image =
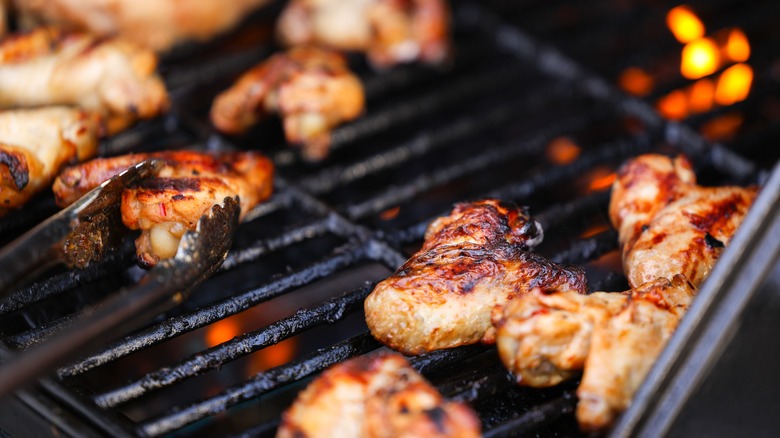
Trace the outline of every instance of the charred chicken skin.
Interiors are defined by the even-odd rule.
[[[20,16],[20,21],[23,26],[30,27],[42,24],[52,24],[71,29],[88,31],[103,36],[117,35],[127,40],[159,52],[167,50],[178,43],[189,40],[205,40],[234,26],[249,12],[267,3],[269,0],[201,0],[195,1],[171,0],[138,1],[134,0],[13,0],[14,5]]]
[[[277,433],[278,438],[299,437],[353,437],[382,438],[409,437],[478,437],[480,433],[480,422],[467,405],[447,401],[400,355],[384,353],[358,357],[336,365],[326,371],[306,388],[284,415]]]
[[[450,18],[449,7],[446,0],[291,0],[278,21],[278,36],[282,43],[287,46],[316,45],[340,50],[365,52],[373,65],[379,68],[385,68],[398,64],[419,61],[432,64],[440,63],[448,58],[451,49],[449,38]]]
[[[689,161],[681,156],[673,159],[660,155],[643,155],[627,162],[618,170],[612,193],[609,212],[612,223],[619,230],[619,239],[623,249],[623,265],[631,287],[636,287],[659,277],[670,278],[677,274],[682,274],[697,287],[704,281],[744,217],[757,194],[757,188],[729,187],[703,187],[696,184],[696,178]]]
[[[520,209],[504,205],[495,199],[457,205],[449,216],[439,218],[428,227],[423,247],[392,276],[378,284],[365,301],[366,322],[373,335],[389,347],[407,354],[416,354],[480,342],[492,343],[491,314],[492,308],[538,287],[544,290],[555,290],[562,287],[583,293],[587,290],[584,271],[578,267],[557,265],[529,251],[543,239],[542,227]]]
[[[144,119],[158,115],[168,107],[168,96],[163,82],[155,72],[156,56],[152,52],[117,38],[101,39],[87,34],[66,32],[51,28],[40,28],[29,33],[11,36],[0,43],[0,107],[4,108],[55,105],[73,105],[97,112],[105,118],[110,132],[117,131],[136,119]]]
[[[503,310],[497,309],[493,316],[497,330],[497,347],[502,361],[517,376],[518,384],[535,387],[545,387],[557,384],[585,370],[577,392],[579,400],[576,415],[581,428],[587,431],[602,431],[610,427],[618,415],[629,406],[634,394],[675,329],[697,291],[681,274],[670,280],[660,278],[623,293],[598,292],[586,295],[564,289],[552,292],[535,291],[508,303]]]
[[[98,117],[94,114],[79,109],[63,107],[46,107],[48,108],[5,111],[0,112],[0,216],[24,204],[34,195],[49,186],[63,165],[92,158],[96,153],[102,127]]]
[[[81,165],[66,168],[56,180],[53,188],[58,205],[63,206],[68,205],[99,184],[131,166],[147,159],[159,159],[165,164],[156,177],[143,180],[139,185],[123,191],[121,209],[123,223],[130,229],[143,231],[136,241],[137,256],[142,265],[149,267],[163,259],[175,256],[181,236],[188,230],[194,230],[200,217],[215,204],[220,204],[225,197],[240,197],[241,219],[257,204],[270,197],[272,190],[273,167],[271,161],[258,153],[249,152],[212,154],[189,151],[173,151],[143,154],[134,154],[117,157],[96,159]]]
[[[291,144],[302,145],[302,155],[309,160],[322,160],[327,154],[331,139],[330,132],[335,126],[358,117],[364,109],[364,95],[361,82],[348,68],[345,58],[338,53],[316,48],[295,48],[286,52],[275,55],[247,72],[230,88],[217,97],[211,109],[211,120],[220,131],[231,134],[243,133],[270,113],[278,112],[282,117],[286,138]]]

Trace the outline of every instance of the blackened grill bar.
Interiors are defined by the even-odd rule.
[[[616,233],[604,225],[609,192],[604,187],[586,188],[591,179],[612,171],[625,159],[647,151],[686,152],[699,168],[715,173],[717,182],[756,183],[762,176],[758,166],[722,144],[711,145],[690,127],[726,110],[717,110],[677,122],[664,121],[646,101],[625,95],[580,62],[568,58],[557,46],[576,40],[579,47],[595,47],[610,33],[642,23],[643,13],[610,11],[608,2],[594,2],[584,24],[562,28],[551,46],[510,24],[514,16],[489,12],[507,5],[455,1],[456,59],[449,71],[412,66],[384,73],[361,71],[368,93],[368,111],[362,118],[334,130],[333,158],[319,164],[305,164],[275,139],[269,149],[279,170],[274,198],[250,213],[223,268],[203,288],[211,291],[235,281],[240,285],[213,297],[192,295],[196,304],[185,302],[178,310],[67,366],[23,394],[47,399],[47,404],[29,402],[45,417],[65,423],[54,411],[61,406],[97,433],[119,436],[205,433],[242,415],[239,405],[253,400],[273,413],[283,408],[269,400],[296,394],[311,377],[331,365],[381,347],[367,332],[357,329],[340,342],[328,337],[331,328],[360,313],[361,302],[378,278],[363,279],[360,286],[341,289],[293,313],[163,361],[144,363],[144,373],[99,385],[92,376],[122,370],[122,363],[148,361],[149,352],[249,312],[373,263],[390,273],[403,263],[432,219],[447,212],[453,202],[491,196],[532,206],[532,213],[544,225],[546,240],[539,251],[555,261],[593,266],[617,249]],[[502,368],[492,348],[478,345],[431,353],[412,359],[413,366],[429,377],[446,396],[471,402],[480,414],[486,436],[577,433],[571,416],[576,400],[571,384],[545,391],[520,389]],[[188,61],[188,56],[172,57],[164,67],[175,101],[171,116],[143,123],[101,146],[101,154],[113,155],[142,147],[152,150],[196,145],[206,149],[241,150],[267,143],[257,139],[279,138],[277,122],[267,122],[246,136],[227,138],[215,133],[204,116],[211,97],[247,67],[273,51],[267,44],[210,56],[201,63]],[[53,273],[0,303],[3,343],[22,349],[38,343],[74,319],[109,276],[124,273],[131,264],[132,249],[129,245],[86,271]],[[159,394],[213,382],[218,370],[262,353],[270,346],[319,331],[322,345],[283,363],[224,384],[216,392],[200,393],[139,414],[137,404],[154,405]],[[3,233],[40,220],[54,211],[46,196],[0,224]],[[279,415],[273,415],[215,430],[246,436],[270,436],[279,424]],[[569,163],[553,164],[543,158],[552,139],[570,137],[582,153]],[[708,6],[713,16],[723,4],[735,17],[723,17],[719,27],[740,23],[761,28],[761,12],[720,2]],[[513,2],[510,9],[554,22],[562,2],[526,8]],[[620,290],[626,281],[614,268],[608,275],[590,278],[592,290]],[[85,293],[84,304],[69,312],[48,313],[51,306]],[[665,56],[678,48],[667,35],[664,43],[646,51],[646,56]],[[635,42],[604,69],[627,66]],[[591,26],[605,15],[627,18],[620,26]],[[762,103],[750,98],[732,108],[757,108]],[[246,270],[264,271],[238,283]],[[776,124],[761,131],[777,138]],[[625,119],[634,119],[633,128],[626,128]],[[264,269],[278,259],[281,266]]]

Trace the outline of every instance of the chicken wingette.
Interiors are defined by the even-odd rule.
[[[289,2],[279,19],[277,32],[282,44],[289,46],[316,45],[339,50],[365,52],[370,62],[376,67],[385,68],[397,64],[419,61],[436,65],[446,60],[450,52],[450,14],[447,0],[294,0]]]
[[[277,433],[278,438],[301,437],[382,438],[411,437],[480,437],[480,423],[475,414],[464,404],[446,401],[401,355],[383,353],[358,357],[331,367],[309,385],[285,413]]]
[[[137,119],[152,118],[168,108],[168,96],[164,83],[155,72],[157,61],[155,53],[114,37],[102,39],[90,34],[67,32],[52,28],[40,28],[25,34],[17,34],[3,40],[0,44],[0,108],[34,107],[52,105],[74,105],[100,114],[105,120],[110,133],[118,131]]]
[[[121,208],[122,221],[130,229],[143,231],[136,242],[139,263],[150,268],[160,260],[174,256],[178,248],[180,238],[188,230],[194,230],[200,217],[215,204],[220,204],[225,197],[239,197],[242,218],[256,205],[271,196],[272,188],[273,166],[270,160],[258,153],[246,152],[211,154],[191,151],[169,151],[96,159],[80,165],[66,168],[56,180],[53,188],[58,206],[68,205],[99,184],[131,166],[147,159],[159,159],[164,164],[156,177],[146,179],[137,185],[123,190]]]
[[[536,387],[552,386],[584,371],[577,393],[579,399],[576,414],[580,427],[587,431],[602,431],[612,425],[617,416],[628,407],[636,391],[680,321],[695,294],[695,289],[681,274],[670,280],[660,278],[623,293],[598,292],[586,295],[564,289],[552,292],[537,290],[509,302],[503,309],[494,313],[494,323],[497,328],[497,347],[502,361],[516,376],[521,385]]]
[[[756,187],[703,187],[696,184],[696,178],[689,161],[683,155],[674,159],[660,155],[646,154],[629,161],[618,170],[612,193],[609,212],[612,223],[619,232],[619,240],[623,250],[623,267],[632,288],[660,277],[669,278],[682,273],[696,287],[700,286],[731,239],[757,194]]]
[[[220,131],[231,134],[238,134],[246,131],[270,113],[278,112],[283,119],[284,132],[289,143],[301,146],[303,157],[314,161],[323,159],[328,153],[331,140],[331,131],[335,126],[358,117],[364,109],[364,94],[361,82],[349,69],[344,57],[336,52],[314,48],[295,48],[286,52],[275,55],[247,72],[231,87],[216,98],[211,109],[211,120]]]
[[[578,267],[557,265],[530,251],[543,237],[541,226],[520,209],[505,205],[496,200],[484,200],[479,202],[458,204],[450,215],[435,220],[427,229],[423,247],[390,277],[379,283],[365,301],[366,322],[373,335],[389,347],[407,354],[416,354],[480,342],[492,343],[491,314],[492,308],[538,287],[544,290],[554,290],[563,287],[585,293],[586,282],[583,270]]]
[[[36,194],[49,187],[63,165],[70,164],[92,158],[96,153],[102,126],[98,117],[93,113],[74,108],[62,107],[48,107],[39,109],[28,109],[0,111],[0,217],[13,209],[20,207]]]
[[[190,40],[205,40],[231,28],[250,12],[269,2],[269,0],[201,0],[193,1],[171,0],[153,0],[149,1],[123,0],[11,0],[20,16],[19,20],[24,27],[31,27],[42,24],[52,24],[71,29],[88,31],[103,36],[118,36],[156,51],[165,51],[177,44]]]

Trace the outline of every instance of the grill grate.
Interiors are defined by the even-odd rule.
[[[249,437],[274,433],[280,413],[309,379],[328,366],[380,347],[362,324],[362,301],[376,283],[418,248],[427,224],[459,201],[490,196],[529,205],[545,228],[546,240],[538,251],[557,262],[585,264],[593,289],[620,289],[626,282],[615,266],[617,239],[605,216],[609,187],[593,184],[630,156],[649,151],[686,152],[699,168],[720,182],[756,182],[761,166],[732,152],[744,146],[751,151],[767,140],[754,132],[730,144],[708,144],[695,130],[719,112],[676,123],[663,120],[647,101],[624,95],[601,77],[612,78],[641,52],[647,57],[667,57],[678,48],[669,38],[644,52],[645,42],[629,36],[612,63],[599,64],[608,56],[600,52],[617,33],[658,18],[659,10],[647,16],[647,6],[628,11],[609,9],[613,2],[600,1],[583,9],[582,20],[622,19],[600,31],[578,22],[532,36],[517,29],[513,22],[535,32],[535,23],[554,22],[561,4],[526,6],[495,0],[479,5],[464,1],[455,2],[457,60],[449,69],[439,70],[411,66],[376,75],[353,59],[366,83],[369,111],[363,118],[335,130],[332,157],[320,164],[301,163],[284,145],[277,121],[265,122],[245,136],[227,138],[215,133],[206,120],[210,100],[238,74],[273,51],[262,31],[251,46],[214,44],[193,62],[186,53],[169,59],[162,67],[175,102],[171,116],[143,123],[101,145],[103,156],[135,150],[192,147],[214,150],[254,149],[259,145],[273,157],[279,173],[273,198],[250,213],[223,268],[177,309],[56,372],[19,396],[65,431],[91,426],[96,432],[113,436],[228,433]],[[575,383],[547,390],[530,390],[516,387],[490,347],[471,346],[414,357],[411,362],[449,397],[470,402],[480,414],[487,437],[532,433],[577,433],[572,416]],[[132,265],[132,245],[126,245],[103,262],[80,272],[54,271],[0,303],[0,326],[5,344],[16,349],[28,348],[77,318],[79,313],[106,293],[105,285],[137,280],[140,270]],[[236,365],[285,342],[308,336],[317,342],[299,341],[295,358],[246,376]],[[233,318],[246,318],[287,306],[298,311],[257,322],[212,346],[204,343],[202,333]],[[9,236],[54,212],[51,196],[46,196],[0,223],[0,235]],[[582,151],[574,161],[557,165],[545,157],[551,140],[569,137]],[[734,19],[750,29],[768,25],[762,16],[750,10]],[[81,419],[77,428],[52,412],[54,403]],[[312,304],[298,305],[305,288],[319,289]],[[709,3],[708,11],[731,10],[728,2]],[[777,123],[758,132],[778,138]],[[257,27],[269,26],[271,16],[259,13]],[[576,63],[556,47],[579,54]],[[735,109],[756,108],[750,99]],[[335,281],[352,273],[358,281]],[[72,297],[77,304],[58,310]],[[671,89],[681,84],[673,81],[663,86]],[[378,265],[366,275],[361,269]]]

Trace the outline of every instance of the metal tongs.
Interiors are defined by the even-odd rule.
[[[183,300],[192,289],[216,271],[222,264],[232,243],[239,219],[240,207],[236,198],[225,198],[222,204],[213,206],[209,212],[201,217],[195,230],[184,233],[175,257],[160,262],[147,272],[136,285],[122,289],[99,304],[84,311],[78,320],[42,342],[20,353],[12,353],[4,347],[0,354],[0,397],[84,352],[86,348],[112,340],[125,332],[137,328],[158,314],[171,308]],[[156,173],[160,165],[153,161],[136,165],[93,190],[67,209],[59,213],[10,244],[0,252],[0,263],[12,263],[10,270],[3,273],[0,287],[6,288],[26,273],[38,267],[51,253],[51,248],[61,246],[68,236],[86,232],[78,229],[79,219],[85,220],[88,214],[102,214],[118,206],[122,189]]]

